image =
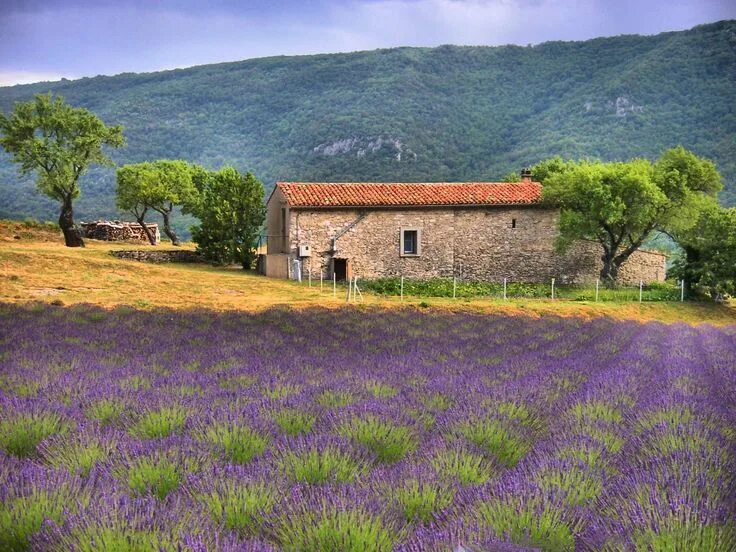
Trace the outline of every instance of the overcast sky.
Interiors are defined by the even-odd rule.
[[[163,0],[0,0],[0,85],[128,72],[140,72],[267,56],[351,51],[400,46],[533,44],[550,40],[575,40],[622,34],[654,34],[736,17],[736,0],[275,0],[231,1]]]

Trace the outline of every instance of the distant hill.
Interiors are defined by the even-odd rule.
[[[728,183],[721,199],[736,205],[736,21],[725,21],[655,36],[623,36],[578,42],[549,42],[537,46],[401,48],[343,54],[265,58],[147,74],[127,74],[0,88],[0,108],[7,113],[15,102],[49,90],[64,96],[69,103],[94,110],[109,124],[124,124],[128,147],[112,154],[118,163],[168,158],[186,159],[214,168],[226,164],[253,171],[270,188],[276,180],[368,180],[439,181],[496,179],[549,156],[625,159],[637,156],[656,157],[663,149],[680,144],[714,160]],[[0,156],[0,217],[56,219],[57,205],[36,193],[30,181],[21,182],[5,155]],[[87,176],[77,210],[78,220],[115,216],[113,170],[100,168]]]

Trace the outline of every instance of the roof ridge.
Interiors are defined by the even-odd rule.
[[[277,188],[281,190],[288,204],[294,207],[364,207],[461,206],[505,205],[536,204],[541,201],[541,184],[537,182],[522,181],[517,182],[287,182],[277,182]]]

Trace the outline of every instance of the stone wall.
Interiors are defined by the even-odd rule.
[[[140,241],[148,243],[149,241],[142,226],[135,222],[107,221],[95,221],[93,222],[83,222],[80,224],[84,238],[111,241]],[[157,223],[147,223],[146,226],[154,233],[156,244],[161,240]]]
[[[205,262],[202,258],[199,253],[189,250],[121,250],[109,252],[112,256],[123,259],[132,260],[155,263],[184,262],[190,263],[201,262]]]
[[[349,259],[349,272],[361,278],[403,275],[408,278],[450,277],[454,275],[467,280],[492,281],[545,282],[554,277],[560,284],[592,282],[596,279],[602,265],[600,246],[592,242],[579,242],[564,256],[555,251],[554,243],[557,232],[558,211],[536,207],[449,208],[429,209],[389,209],[361,211],[353,209],[292,209],[289,215],[289,254],[296,258],[298,245],[310,244],[313,256],[302,259],[302,271],[304,275],[311,271],[313,278],[319,278],[320,271],[326,276],[332,275],[332,258]],[[657,253],[637,252],[622,268],[619,279],[623,283],[662,281],[665,274],[665,256]],[[420,230],[421,254],[417,256],[401,256],[400,251],[401,230],[408,228]],[[339,235],[334,248],[332,239]]]

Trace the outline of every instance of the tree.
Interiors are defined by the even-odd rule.
[[[736,208],[726,209],[715,204],[711,204],[702,210],[690,228],[680,233],[678,243],[682,247],[684,254],[675,261],[672,270],[675,276],[684,280],[694,289],[708,294],[713,300],[719,300],[728,295],[732,296],[736,295]]]
[[[200,220],[200,224],[192,228],[192,236],[197,245],[197,249],[207,259],[218,264],[239,263],[246,269],[250,268],[254,258],[255,241],[265,217],[264,190],[260,181],[250,172],[242,175],[232,167],[226,167],[210,174],[200,170],[192,177],[199,192],[191,203],[185,206],[185,212],[191,213]]]
[[[73,218],[73,202],[80,194],[79,180],[91,164],[109,165],[113,163],[103,152],[103,146],[120,147],[125,145],[121,126],[108,127],[96,115],[86,109],[70,107],[60,96],[54,97],[50,94],[37,95],[29,102],[17,103],[10,117],[0,113],[0,145],[11,154],[14,162],[18,163],[20,174],[37,173],[37,188],[47,196],[61,202],[59,225],[63,232],[66,245],[70,247],[83,247],[84,243],[79,230],[75,226]]]
[[[560,207],[560,223],[558,245],[564,252],[576,239],[596,240],[603,248],[601,278],[607,285],[615,284],[620,266],[639,248],[655,229],[665,230],[676,227],[689,218],[696,218],[707,197],[714,197],[721,185],[720,178],[712,163],[679,147],[666,151],[655,164],[643,159],[636,159],[626,162],[605,163],[597,161],[565,162],[558,158],[543,162],[533,170],[535,178],[543,183],[543,198],[546,202]]]
[[[192,195],[197,192],[192,180],[193,166],[182,160],[160,160],[153,162],[149,162],[127,165],[117,171],[117,203],[119,208],[131,212],[137,219],[139,223],[143,224],[138,218],[151,209],[162,215],[164,233],[170,238],[173,245],[177,246],[181,244],[170,223],[171,215],[176,205],[182,205],[193,201]],[[147,235],[151,241],[150,232],[146,229]]]
[[[140,165],[125,165],[117,170],[116,176],[117,180],[116,201],[118,208],[131,213],[136,219],[141,226],[151,245],[156,245],[156,237],[146,223],[145,218],[149,208],[149,203],[147,195],[148,191],[146,183],[146,169]]]

